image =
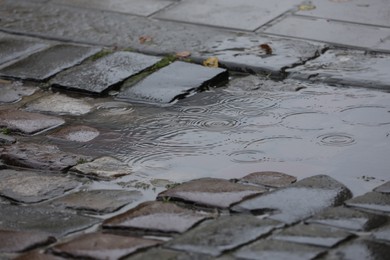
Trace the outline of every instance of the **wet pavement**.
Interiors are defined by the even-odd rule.
[[[2,0],[0,8],[0,259],[387,259],[390,252],[390,181],[389,177],[390,129],[390,55],[389,5],[386,0],[272,1],[210,1],[136,0],[122,1]]]

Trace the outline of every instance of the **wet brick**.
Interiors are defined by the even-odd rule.
[[[52,248],[54,252],[61,254],[65,254],[69,256],[80,258],[86,258],[115,260],[135,252],[140,249],[154,246],[160,243],[159,241],[132,237],[127,237],[109,234],[97,233],[91,233],[89,234],[82,235],[71,241],[56,245]]]
[[[115,211],[126,205],[131,203],[141,198],[142,193],[138,191],[112,190],[89,190],[87,191],[81,191],[68,194],[62,197],[51,202],[51,206],[52,205],[57,208],[65,208],[78,210],[83,211],[87,211],[93,214],[101,214],[110,213]]]
[[[34,134],[57,127],[65,123],[63,119],[57,117],[44,115],[43,114],[33,113],[23,111],[13,110],[2,110],[0,113],[0,126],[2,126],[12,130],[21,132],[25,134]]]
[[[184,251],[207,254],[213,256],[217,256],[226,250],[230,250],[253,240],[270,232],[281,225],[280,222],[271,220],[262,220],[250,215],[242,215],[224,216],[212,221],[206,221],[195,228],[175,238],[164,245],[166,247],[177,250]]]
[[[329,207],[340,205],[343,201],[352,197],[351,193],[345,186],[328,176],[324,175],[316,175],[318,176],[309,177],[289,186],[289,187],[277,190],[270,193],[245,200],[232,207],[232,211],[245,212],[251,211],[261,213],[270,211],[274,211],[270,218],[289,223],[293,223],[306,218]]]
[[[145,78],[134,86],[129,87],[120,93],[119,98],[123,99],[138,100],[146,102],[159,103],[169,103],[177,99],[183,98],[191,93],[217,85],[228,80],[228,74],[225,69],[217,68],[210,68],[186,62],[176,61]]]
[[[61,44],[49,48],[37,53],[33,54],[28,57],[0,70],[0,75],[24,79],[44,80],[63,70],[71,67],[83,61],[83,60],[96,53],[101,49],[81,46]]]
[[[49,236],[48,234],[40,232],[25,231],[21,231],[3,230],[0,229],[0,252],[4,253],[21,252],[36,247],[41,246],[55,242],[55,238]]]
[[[266,190],[262,188],[258,187],[233,183],[224,179],[210,178],[204,178],[187,182],[158,194],[158,199],[170,198],[174,200],[180,200],[204,206],[222,208],[227,208],[232,204],[240,201],[249,196],[264,193]]]
[[[53,198],[62,194],[67,191],[75,188],[80,185],[80,183],[67,177],[53,174],[46,174],[29,171],[0,170],[0,194],[15,201],[27,203],[34,203]]]
[[[207,214],[179,207],[173,203],[163,202],[145,202],[133,209],[114,217],[104,221],[103,226],[104,228],[127,229],[144,230],[145,232],[149,231],[166,232],[176,232],[180,233],[184,232],[209,216]]]
[[[385,212],[389,213],[390,211],[390,194],[386,193],[373,192],[369,192],[361,196],[356,197],[350,200],[346,201],[346,205],[349,206],[364,209],[372,210],[381,212]]]
[[[58,75],[51,83],[56,86],[74,90],[84,91],[99,94],[107,90],[112,86],[121,82],[127,78],[140,72],[150,67],[160,60],[159,58],[142,54],[129,52],[121,51],[103,57],[93,62],[78,66]]]

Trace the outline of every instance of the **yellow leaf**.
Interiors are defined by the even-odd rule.
[[[203,61],[203,65],[207,67],[213,67],[217,68],[219,66],[218,62],[218,58],[216,57],[211,57],[207,58],[207,59]]]
[[[297,8],[301,11],[310,11],[315,9],[317,7],[311,4],[303,4],[301,5]]]

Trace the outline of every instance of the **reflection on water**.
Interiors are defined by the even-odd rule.
[[[268,91],[249,87],[239,89],[236,85],[197,94],[167,107],[109,101],[97,104],[97,110],[83,118],[84,123],[99,129],[101,134],[92,142],[79,148],[80,152],[108,154],[119,158],[131,165],[137,175],[141,174],[147,179],[159,178],[177,182],[203,177],[239,178],[252,172],[267,170],[282,171],[300,178],[318,174],[327,174],[344,183],[357,195],[370,190],[389,178],[390,160],[384,156],[390,154],[390,139],[387,135],[390,131],[390,94],[374,90],[354,89],[339,89],[331,87],[308,85],[306,89],[301,91]],[[367,183],[360,178],[364,175],[374,177],[373,181]]]

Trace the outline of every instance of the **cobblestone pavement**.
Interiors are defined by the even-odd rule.
[[[293,0],[232,0],[112,0],[108,1],[60,0],[0,0],[0,259],[387,259],[390,252],[390,186],[388,157],[389,147],[390,32],[389,5],[387,0]],[[191,158],[185,161],[191,167],[173,166],[176,157]],[[307,138],[327,149],[316,150],[303,141]],[[273,133],[267,138],[258,138],[268,132]],[[153,135],[160,130],[165,131],[163,136]],[[364,152],[353,152],[353,145]],[[337,161],[326,160],[334,157],[342,157]],[[128,159],[128,153],[133,153],[135,159]],[[227,153],[231,164],[224,162]],[[211,171],[220,167],[218,175]]]

